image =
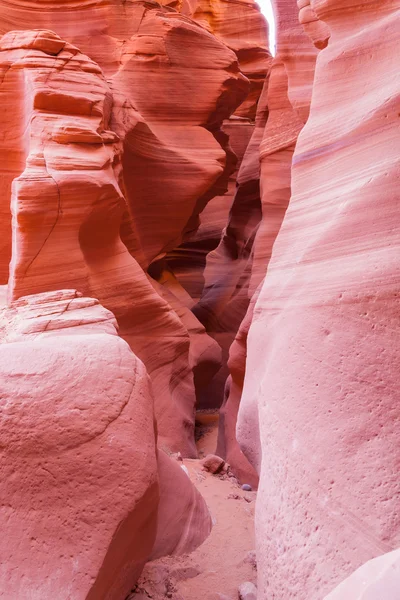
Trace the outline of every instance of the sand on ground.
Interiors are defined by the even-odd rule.
[[[165,557],[147,564],[139,581],[129,600],[163,600],[167,598],[174,600],[220,600],[221,595],[233,600],[238,600],[238,586],[245,581],[256,583],[256,574],[254,531],[254,515],[256,492],[245,492],[233,477],[229,478],[225,475],[213,475],[203,470],[199,460],[191,459],[184,459],[184,464],[188,469],[191,480],[206,500],[213,522],[212,532],[205,542],[190,555]],[[197,420],[197,443],[200,457],[215,451],[218,422],[218,415],[199,414]]]

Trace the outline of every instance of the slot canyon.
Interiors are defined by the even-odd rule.
[[[400,235],[400,0],[120,0],[0,0],[0,528],[0,600],[400,600]]]

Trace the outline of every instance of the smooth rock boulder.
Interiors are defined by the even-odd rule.
[[[74,291],[65,290],[22,298],[0,312],[0,414],[2,531],[0,581],[0,598],[73,598],[77,600],[120,599],[129,592],[149,557],[156,537],[158,496],[158,485],[152,399],[146,369],[117,334],[115,317],[95,300],[81,297]]]
[[[217,474],[217,473],[221,472],[225,464],[225,460],[216,455],[210,454],[203,458],[200,462],[204,470],[208,471],[213,474]]]
[[[154,560],[162,556],[188,554],[198,547],[208,536],[212,528],[211,517],[204,499],[190,480],[188,470],[183,464],[171,459],[162,451],[158,451],[158,471],[160,494],[160,500],[158,508],[157,529],[157,536],[151,553],[150,560]]]
[[[24,297],[0,309],[0,415],[1,473],[0,496],[4,509],[0,516],[3,538],[0,548],[0,598],[73,598],[77,600],[119,600],[127,595],[137,580],[146,561],[167,554],[185,554],[192,551],[206,539],[211,529],[211,520],[205,501],[176,462],[157,449],[151,385],[143,364],[117,334],[117,323],[113,314],[101,306],[97,300],[83,297],[75,290],[60,290]]]

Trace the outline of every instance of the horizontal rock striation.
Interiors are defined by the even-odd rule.
[[[188,15],[212,33],[236,54],[241,70],[250,82],[250,90],[248,95],[235,112],[237,116],[255,120],[257,103],[262,90],[264,80],[268,72],[271,55],[268,46],[268,26],[267,22],[261,13],[258,4],[253,0],[178,0],[173,4],[168,1],[163,3],[173,6],[183,14]]]

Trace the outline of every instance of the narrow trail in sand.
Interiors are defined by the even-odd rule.
[[[214,524],[210,536],[199,548],[189,555],[163,558],[147,564],[136,588],[128,600],[161,600],[168,598],[175,600],[238,600],[238,586],[246,581],[256,582],[256,569],[254,533],[254,516],[256,492],[245,492],[233,477],[226,475],[213,475],[203,470],[199,460],[207,454],[215,452],[218,426],[218,413],[199,413],[197,420],[197,443],[200,459],[184,459],[184,464],[188,469],[190,478],[207,502]]]

